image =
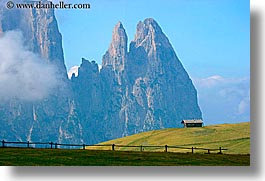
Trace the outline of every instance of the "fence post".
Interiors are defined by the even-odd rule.
[[[112,151],[115,151],[115,144],[112,144]]]
[[[222,150],[220,146],[219,149],[219,154],[222,154]]]
[[[29,141],[27,141],[27,148],[29,148]]]
[[[192,146],[192,155],[194,152],[194,148]]]
[[[143,146],[141,144],[140,146],[140,150],[142,153],[143,149]]]
[[[51,150],[53,147],[53,142],[49,143],[51,144]]]
[[[208,149],[208,154],[210,154],[210,149]]]
[[[165,152],[169,151],[168,150],[168,145],[165,145]]]
[[[6,141],[2,140],[2,147],[5,147],[5,142]]]
[[[55,149],[57,149],[57,143],[55,143]]]
[[[85,151],[85,144],[83,144],[83,148]]]

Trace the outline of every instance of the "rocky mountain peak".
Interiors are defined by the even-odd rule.
[[[98,69],[98,65],[95,61],[91,61],[91,62],[88,60],[84,58],[82,58],[82,62],[79,68],[79,76],[82,75],[84,74],[82,73],[86,73],[90,71],[96,73],[100,72],[99,71]]]
[[[120,30],[123,32],[125,32],[125,29],[124,28],[121,22],[122,21],[118,21],[118,23],[114,26],[113,33],[114,34],[118,32]],[[127,33],[125,33],[125,34],[126,34]]]
[[[98,66],[95,61],[89,61],[83,58],[76,77],[75,76],[64,86],[60,86],[57,93],[42,101],[35,103],[11,102],[7,104],[0,102],[0,123],[4,126],[0,133],[3,139],[16,140],[50,141],[93,144],[112,139],[145,131],[167,128],[180,127],[181,120],[188,119],[201,118],[201,112],[197,100],[197,92],[184,68],[175,53],[168,39],[156,21],[150,18],[138,23],[135,40],[131,42],[129,53],[127,49],[127,35],[122,23],[118,22],[114,27],[112,34],[112,41],[102,60],[102,70],[98,71]],[[3,32],[15,29],[21,30],[31,50],[43,56],[47,56],[50,61],[64,66],[61,42],[61,35],[58,30],[57,23],[52,10],[41,10],[33,9],[18,13],[9,11],[5,13],[0,13],[0,28]]]
[[[134,41],[132,42],[136,48],[142,46],[145,50],[149,57],[153,56],[151,57],[154,59],[156,59],[156,53],[158,48],[161,47],[168,48],[172,50],[174,50],[173,49],[168,39],[157,22],[153,19],[151,18],[147,18],[142,22],[140,21],[137,26],[137,29]]]
[[[112,35],[112,41],[110,45],[108,50],[103,57],[102,62],[102,66],[112,66],[112,69],[116,71],[120,71],[124,69],[124,62],[127,55],[127,42],[128,40],[126,32],[121,22],[118,22],[114,27]]]
[[[38,54],[45,59],[42,60],[48,61],[45,63],[51,63],[58,66],[59,71],[65,79],[67,77],[66,68],[64,62],[64,58],[62,44],[62,37],[59,31],[57,21],[55,17],[54,9],[15,9],[10,10],[4,7],[0,6],[0,32],[15,31],[21,31],[23,35],[25,42],[25,46],[31,51]]]
[[[136,39],[140,38],[144,39],[143,38],[146,36],[150,34],[161,33],[162,33],[162,30],[158,24],[155,20],[151,18],[149,18],[145,19],[142,23],[142,21],[139,22],[137,26],[137,30]]]

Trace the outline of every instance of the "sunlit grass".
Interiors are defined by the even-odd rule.
[[[151,131],[133,135],[101,143],[111,145],[111,144],[122,145],[155,145],[160,146],[169,145],[184,146],[202,148],[216,149],[220,147],[229,149],[223,153],[232,154],[250,154],[250,121],[245,123],[231,124],[223,124],[219,125],[207,126],[200,128],[174,128],[159,130]],[[86,147],[86,149],[111,150],[111,146],[107,146],[105,147]],[[164,148],[143,148],[147,151],[164,151]],[[139,148],[122,148],[115,147],[115,149],[122,150],[139,151]],[[182,152],[186,152],[189,150],[181,149],[169,148],[169,151]],[[195,152],[206,152],[199,150],[195,150]]]

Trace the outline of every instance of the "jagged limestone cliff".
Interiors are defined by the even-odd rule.
[[[58,29],[56,18],[52,9],[14,9],[10,10],[1,6],[0,17],[0,28],[2,36],[7,33],[12,31],[20,33],[23,37],[22,43],[24,43],[25,51],[40,57],[33,61],[44,61],[39,63],[39,65],[43,64],[43,66],[50,65],[53,67],[52,71],[57,71],[52,75],[56,75],[57,83],[55,86],[53,91],[43,99],[24,100],[21,96],[12,97],[8,100],[1,100],[0,107],[0,121],[4,128],[0,130],[0,136],[4,139],[15,140],[50,141],[58,141],[59,138],[67,136],[62,135],[61,128],[67,120],[71,107],[71,89],[67,77],[63,54],[62,43],[62,37]],[[38,82],[32,82],[32,89],[34,89],[34,84],[38,85]],[[48,75],[43,74],[39,79],[43,79]],[[28,57],[23,57],[26,62]],[[10,84],[16,84],[16,82],[10,82]],[[23,65],[23,61],[18,62]],[[34,68],[34,66],[29,66],[29,68]],[[25,71],[35,71],[26,69]],[[27,79],[32,79],[32,77],[27,77]],[[28,75],[34,76],[32,73]],[[38,81],[35,77],[34,81]],[[30,65],[35,62],[30,62]],[[15,51],[21,51],[13,49]],[[20,65],[15,65],[19,67]]]
[[[57,22],[52,9],[41,9],[9,10],[0,8],[0,36],[10,31],[18,31],[22,33],[24,44],[28,51],[40,56],[42,63],[55,67],[56,77],[58,83],[51,93],[44,98],[36,100],[26,100],[19,97],[11,97],[0,102],[0,120],[1,126],[0,135],[1,139],[25,141],[48,141],[70,143],[84,143],[91,144],[140,132],[171,127],[180,127],[181,119],[201,118],[201,112],[197,102],[197,93],[187,73],[183,67],[168,39],[156,21],[150,18],[138,23],[135,38],[130,44],[128,49],[128,39],[122,23],[118,22],[113,31],[112,41],[102,60],[102,68],[100,72],[96,62],[83,59],[77,77],[73,76],[68,81],[64,61],[62,45],[62,37],[58,29]]]
[[[102,139],[106,140],[151,130],[173,127],[181,127],[180,123],[182,119],[198,118],[202,117],[200,109],[197,102],[197,92],[192,82],[175,53],[168,39],[155,20],[150,18],[138,23],[135,39],[131,42],[129,52],[127,49],[127,37],[126,32],[120,21],[113,29],[112,41],[102,60],[102,70],[99,72],[95,63],[83,59],[81,67],[79,69],[80,75],[71,80],[75,88],[76,100],[80,99],[80,109],[90,109],[82,112],[86,120],[92,124],[101,125],[92,130],[95,134],[104,129]],[[98,106],[94,106],[94,101],[96,101]],[[93,112],[97,115],[92,116]],[[87,66],[91,64],[95,66]],[[90,110],[94,107],[94,111]]]

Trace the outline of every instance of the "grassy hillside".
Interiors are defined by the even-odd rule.
[[[245,123],[231,124],[226,124],[207,126],[200,128],[175,128],[159,130],[141,133],[130,136],[101,143],[102,144],[130,145],[162,145],[160,146],[168,145],[185,146],[189,147],[206,148],[214,149],[220,147],[229,149],[223,153],[232,154],[250,154],[250,122]],[[85,149],[92,149],[111,150],[111,145],[106,147],[88,147]],[[174,148],[170,148],[169,151],[172,152],[188,152],[191,150],[186,150]],[[164,148],[145,148],[145,151],[164,151]],[[115,150],[131,150],[129,151],[139,150],[139,148],[115,148]],[[206,152],[201,150],[195,150],[195,152]]]
[[[105,151],[91,150],[75,149],[71,150],[55,149],[42,149],[20,148],[4,148],[0,147],[0,166],[200,166],[204,165],[211,166],[250,166],[250,155],[239,155],[217,154],[193,154],[175,153],[153,152],[138,152]]]
[[[0,165],[11,165],[16,166],[29,165],[27,166],[41,165],[60,166],[58,165],[73,166],[84,166],[93,165],[102,166],[106,165],[125,166],[164,166],[168,165],[183,166],[187,166],[191,165],[196,166],[202,165],[215,166],[223,166],[250,165],[250,123],[242,123],[238,124],[227,124],[208,126],[201,128],[189,128],[167,129],[142,133],[114,140],[102,143],[100,144],[109,144],[109,146],[93,147],[89,147],[85,150],[81,149],[72,149],[67,150],[61,149],[44,149],[22,148],[4,148],[0,147]],[[126,150],[129,152],[113,151],[104,151],[107,150],[111,150],[111,144],[122,145],[162,145],[160,146],[169,145],[203,148],[211,148],[215,149],[221,147],[229,149],[223,153],[230,153],[228,154],[197,154],[185,153],[192,151],[173,148],[169,148],[169,153],[165,153],[163,148],[147,148],[141,153],[138,148],[123,148],[115,147],[115,150]],[[202,152],[208,152],[204,150],[195,150],[195,153]],[[162,151],[160,152],[148,152],[150,151]],[[186,152],[184,153],[171,153],[176,152]],[[90,149],[98,149],[96,150],[88,150]]]

